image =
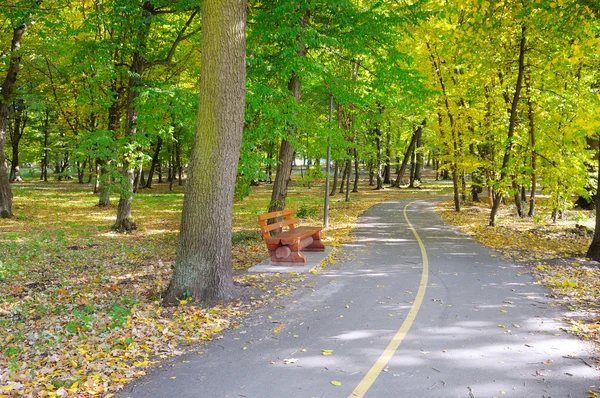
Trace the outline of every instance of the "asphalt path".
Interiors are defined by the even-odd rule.
[[[232,330],[202,348],[204,355],[187,354],[152,372],[121,393],[122,397],[442,397],[538,397],[543,398],[588,397],[588,391],[600,388],[599,375],[590,359],[590,347],[576,338],[560,330],[563,308],[553,306],[547,298],[548,291],[521,268],[508,262],[496,253],[442,222],[434,210],[436,199],[390,201],[377,205],[361,215],[353,243],[344,246],[339,261],[318,274],[309,276],[308,286],[256,313],[241,327]]]

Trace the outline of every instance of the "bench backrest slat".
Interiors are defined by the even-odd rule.
[[[294,224],[300,222],[299,218],[292,218],[292,216],[296,210],[294,209],[287,209],[279,211],[262,214],[258,216],[258,220],[263,236],[265,240],[270,237],[270,231],[281,228],[287,225],[291,229],[295,228]],[[282,217],[286,218],[282,220],[268,225],[268,220]]]
[[[283,216],[288,216],[285,218],[291,218],[292,213],[295,213],[295,209],[284,209],[284,210],[273,212],[262,214],[258,216],[258,221],[266,220]]]
[[[294,218],[292,219],[285,219],[281,221],[271,224],[269,224],[261,228],[264,232],[270,232],[270,231],[294,224],[299,222],[301,220],[298,218]]]

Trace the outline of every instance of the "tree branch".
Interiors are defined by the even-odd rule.
[[[155,60],[150,62],[146,62],[143,69],[159,65],[163,65],[171,63],[172,59],[177,48],[180,43],[185,40],[197,33],[201,29],[197,29],[187,34],[185,34],[187,30],[193,21],[198,12],[196,8],[192,13],[174,41],[166,58],[159,60]]]

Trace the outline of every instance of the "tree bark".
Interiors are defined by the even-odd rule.
[[[340,167],[339,164],[339,160],[336,160],[334,164],[334,174],[332,186],[329,196],[334,196],[336,192],[337,187],[338,175],[338,171]]]
[[[352,159],[349,157],[346,161],[346,165],[347,170],[346,179],[345,198],[345,202],[350,202],[350,177],[352,170]]]
[[[289,139],[282,140],[279,153],[277,169],[270,202],[268,209],[269,212],[281,210],[285,208],[285,203],[287,196],[287,190],[288,182],[291,178],[291,174],[294,155],[294,148]],[[300,20],[299,32],[297,37],[298,47],[296,52],[298,56],[305,57],[307,53],[307,48],[301,36],[308,23],[309,13],[309,9],[306,9]],[[300,104],[302,96],[301,83],[299,77],[296,72],[293,72],[288,84],[288,89],[292,94],[297,104]],[[291,125],[288,132],[289,138],[292,139],[296,134],[297,126]]]
[[[153,16],[152,14],[154,7],[150,1],[146,0],[142,7],[142,22],[138,29],[136,41],[136,47],[133,56],[133,60],[130,69],[130,75],[128,87],[127,103],[125,125],[125,135],[130,143],[134,144],[136,140],[138,111],[135,102],[139,95],[140,83],[141,77],[146,67],[143,52],[146,46],[146,42]],[[135,164],[130,161],[131,154],[124,154],[120,197],[117,212],[117,219],[112,229],[122,232],[128,232],[137,228],[131,212],[135,187]]]
[[[531,165],[532,169],[531,178],[531,187],[528,216],[531,217],[535,217],[536,213],[535,205],[537,185],[537,155],[536,146],[535,123],[533,102],[531,96],[531,77],[526,75],[526,85],[528,109],[529,130],[531,151]]]
[[[376,125],[375,129],[377,154],[376,159],[377,164],[376,165],[376,186],[375,190],[380,190],[384,189],[383,186],[382,170],[383,164],[383,152],[381,135],[381,131],[378,125]]]
[[[145,187],[147,188],[151,188],[152,186],[152,182],[155,170],[159,164],[159,159],[160,151],[162,147],[163,139],[159,136],[157,140],[155,151],[153,156],[151,165]]]
[[[25,102],[21,97],[12,101],[12,113],[14,117],[14,124],[12,124],[12,129],[9,129],[10,134],[12,151],[11,166],[9,177],[9,181],[13,182],[17,179],[17,175],[19,168],[19,145],[25,129],[28,119]]]
[[[512,140],[514,133],[516,124],[517,112],[517,107],[522,86],[524,68],[526,36],[526,27],[522,26],[522,35],[520,45],[518,67],[518,73],[516,85],[510,112],[509,128],[507,138],[507,146],[504,155],[501,170],[500,181],[506,180],[507,175],[507,167],[510,161],[514,144]],[[493,201],[490,217],[489,225],[494,227],[496,220],[496,216],[503,197],[503,194],[499,189]]]
[[[417,127],[413,132],[412,138],[406,151],[401,165],[395,181],[394,186],[399,188],[403,177],[407,167],[409,161],[411,157],[417,142],[419,138],[422,134],[422,131],[426,124],[426,120],[423,120],[422,124]]]
[[[391,183],[391,133],[389,127],[386,136],[386,142],[385,159],[385,163],[383,180],[383,184],[387,184],[390,185]]]
[[[359,172],[359,161],[358,152],[356,148],[353,149],[354,155],[354,170],[355,174],[352,192],[354,192],[354,193],[358,192]]]
[[[204,0],[202,4],[202,43],[203,57],[201,66],[200,95],[196,133],[191,155],[185,192],[179,243],[173,276],[165,295],[164,304],[176,303],[179,299],[191,297],[206,303],[231,299],[233,295],[232,260],[232,221],[234,190],[241,144],[244,116],[245,90],[245,29],[247,4],[245,0]]]
[[[29,27],[29,23],[25,22],[14,28],[13,33],[9,65],[5,78],[0,87],[0,218],[10,218],[13,216],[12,209],[12,202],[13,196],[10,184],[5,155],[6,131],[9,107],[10,97],[17,79],[18,71],[21,58],[19,51],[21,43],[22,36]]]
[[[345,191],[346,178],[349,173],[350,173],[349,164],[347,160],[342,160],[343,164],[343,171],[341,176],[340,187],[339,193],[344,193]]]
[[[48,160],[49,130],[49,111],[47,108],[45,111],[43,123],[44,142],[43,143],[43,155],[41,165],[41,172],[40,179],[47,183]]]

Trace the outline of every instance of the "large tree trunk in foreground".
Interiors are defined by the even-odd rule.
[[[173,276],[164,299],[166,304],[175,303],[180,299],[191,297],[206,303],[233,298],[232,264],[232,220],[234,189],[243,130],[245,91],[245,40],[246,0],[204,0],[202,4],[202,42],[203,58],[201,67],[200,96],[196,133],[191,156],[185,192],[179,243]]]
[[[514,134],[516,124],[517,112],[517,107],[520,96],[522,85],[524,71],[524,67],[526,36],[526,27],[522,26],[522,35],[520,43],[518,73],[516,85],[510,112],[510,117],[507,141],[508,142],[503,159],[501,170],[500,181],[507,179],[507,168],[510,161],[514,144],[512,139]],[[503,193],[498,191],[493,201],[490,217],[489,225],[494,226],[495,224],[497,212],[503,197]]]
[[[10,97],[17,79],[18,70],[21,58],[19,54],[20,45],[22,36],[29,26],[28,23],[23,23],[14,29],[12,38],[10,60],[8,69],[5,78],[0,87],[0,218],[9,218],[13,216],[12,211],[12,191],[10,186],[5,154],[6,130],[9,106]]]

